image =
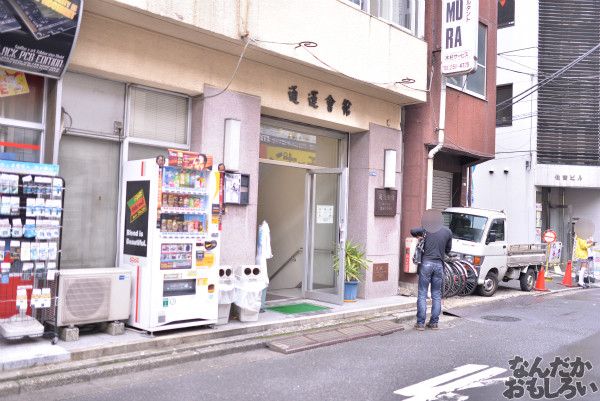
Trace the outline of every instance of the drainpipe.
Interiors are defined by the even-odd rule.
[[[441,79],[440,102],[440,108],[439,125],[437,129],[438,133],[438,144],[432,149],[430,151],[428,155],[427,176],[427,189],[426,210],[430,209],[432,208],[433,164],[435,154],[443,147],[444,142],[444,138],[446,106],[446,76],[442,74]]]

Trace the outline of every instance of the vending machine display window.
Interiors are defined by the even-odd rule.
[[[161,270],[180,269],[188,269],[192,268],[192,244],[183,244],[163,244],[161,247],[161,259],[160,268]]]

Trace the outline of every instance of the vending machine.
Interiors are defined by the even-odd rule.
[[[205,155],[186,151],[169,150],[169,157],[126,162],[123,171],[124,184],[123,188],[121,221],[122,239],[120,254],[120,267],[131,270],[132,280],[131,316],[127,324],[150,332],[216,323],[218,315],[217,287],[219,280],[220,220],[222,191],[220,173],[211,171],[212,157]]]

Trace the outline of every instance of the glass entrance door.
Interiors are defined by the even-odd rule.
[[[332,303],[343,304],[344,274],[344,248],[346,237],[348,168],[327,169],[308,170],[306,177],[305,200],[304,248],[304,263],[302,289],[302,297]],[[337,254],[340,260],[339,268],[341,273],[334,272],[334,258]]]

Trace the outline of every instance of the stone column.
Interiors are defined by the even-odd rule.
[[[257,204],[259,159],[261,101],[259,97],[228,91],[215,97],[206,99],[200,98],[194,100],[192,106],[191,139],[191,151],[211,154],[214,158],[214,169],[223,161],[225,119],[241,120],[240,159],[240,173],[250,174],[249,205],[227,205],[222,227],[221,264],[228,265],[255,264],[257,225]],[[221,90],[210,86],[205,86],[204,96],[210,96],[216,94]]]
[[[402,135],[401,131],[371,124],[368,132],[350,134],[350,152],[348,238],[366,247],[366,257],[376,263],[388,263],[388,280],[373,282],[373,269],[366,273],[364,282],[360,284],[358,294],[360,298],[372,298],[396,295],[398,288],[400,252],[400,224],[402,176],[401,168],[402,164]],[[392,217],[386,217],[374,216],[375,196],[375,188],[383,188],[384,172],[384,149],[393,149],[397,151],[396,179],[396,188],[398,195],[396,215]]]

